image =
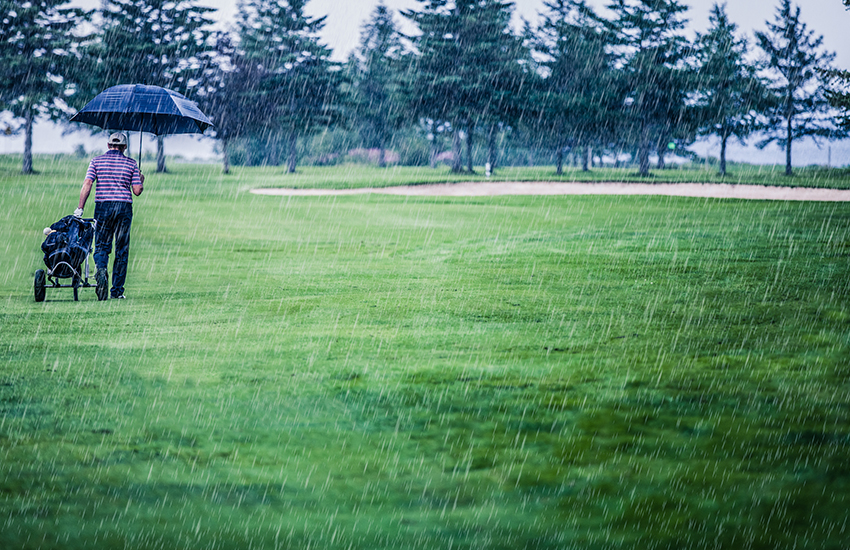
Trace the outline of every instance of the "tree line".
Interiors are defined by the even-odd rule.
[[[227,173],[232,158],[241,163],[285,165],[291,173],[316,137],[345,133],[347,141],[379,152],[377,163],[386,164],[386,152],[394,147],[418,147],[421,153],[412,162],[435,162],[447,150],[453,171],[472,171],[475,146],[485,151],[486,162],[494,169],[500,162],[500,142],[548,153],[560,174],[567,154],[588,171],[597,151],[633,157],[641,175],[649,175],[651,154],[661,169],[671,151],[683,149],[702,136],[716,136],[720,142],[720,172],[725,175],[727,143],[758,135],[761,148],[775,142],[786,149],[786,174],[792,174],[792,144],[803,137],[830,139],[846,137],[850,127],[849,74],[831,66],[834,55],[824,50],[821,38],[800,19],[800,8],[788,0],[779,0],[773,17],[750,41],[727,16],[725,5],[714,4],[706,33],[687,38],[687,5],[678,0],[611,0],[603,17],[582,0],[545,0],[537,21],[513,28],[514,3],[502,0],[418,0],[419,8],[396,13],[379,3],[363,26],[359,46],[345,62],[336,62],[321,37],[326,18],[306,15],[307,0],[241,0],[233,30],[213,31],[212,10],[189,0],[110,0],[95,11],[69,7],[67,0],[0,0],[0,108],[12,113],[25,135],[23,173],[32,172],[32,125],[37,116],[61,121],[105,88],[118,84],[141,83],[174,89],[195,101],[214,122]],[[165,171],[164,141],[158,138],[157,170]],[[398,17],[410,22],[415,32],[401,32]]]

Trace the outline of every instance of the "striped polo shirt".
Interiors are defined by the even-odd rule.
[[[86,174],[86,178],[96,182],[95,202],[111,201],[132,203],[131,185],[141,185],[140,172],[135,160],[125,156],[121,151],[113,149],[101,155],[92,159]]]

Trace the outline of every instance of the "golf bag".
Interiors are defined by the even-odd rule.
[[[35,277],[35,298],[37,302],[44,301],[47,285],[45,279],[49,279],[51,284],[48,288],[74,288],[74,300],[78,299],[77,288],[82,287],[89,287],[88,278],[88,273],[84,273],[82,268],[84,261],[88,269],[88,257],[92,249],[96,223],[94,219],[85,219],[72,216],[66,216],[49,227],[54,231],[47,236],[41,246],[47,271],[37,270]],[[72,278],[72,285],[61,285],[56,279]]]
[[[48,275],[60,278],[69,278],[75,274],[80,275],[82,263],[90,253],[95,232],[93,222],[72,216],[66,216],[49,227],[55,231],[47,236],[41,247],[44,254],[44,262],[48,269]]]

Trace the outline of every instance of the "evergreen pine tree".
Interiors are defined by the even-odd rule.
[[[359,48],[349,61],[352,84],[352,114],[367,146],[379,149],[379,166],[385,166],[385,150],[394,132],[401,126],[405,119],[405,113],[399,104],[398,83],[397,75],[404,50],[400,34],[393,19],[393,14],[381,1],[373,12],[369,21],[363,26]]]
[[[467,169],[472,172],[472,143],[477,126],[486,126],[491,136],[497,124],[514,118],[522,103],[519,98],[525,78],[520,61],[525,57],[521,41],[509,28],[514,4],[497,0],[458,0],[451,6],[444,0],[419,0],[423,5],[420,11],[406,10],[403,15],[416,23],[420,31],[414,42],[418,55],[407,71],[408,105],[420,116],[432,120],[437,127],[441,121],[450,123],[453,134],[453,171],[460,171],[462,167],[460,130],[466,134],[467,146]]]
[[[757,76],[758,68],[745,60],[749,45],[746,39],[736,37],[737,26],[729,20],[724,6],[714,4],[709,16],[710,26],[707,34],[697,36],[697,48],[699,95],[697,113],[701,135],[717,135],[720,140],[720,175],[726,175],[726,153],[729,137],[735,137],[742,141],[757,129],[758,117],[771,105],[771,97],[763,80]]]
[[[556,153],[556,170],[559,175],[562,171],[564,150],[568,146],[580,149],[582,153],[582,169],[588,171],[590,149],[595,144],[603,141],[610,132],[618,106],[622,101],[621,91],[614,76],[612,65],[613,59],[606,49],[606,34],[600,19],[583,0],[550,0],[543,3],[547,9],[538,28],[528,31],[528,38],[537,54],[542,57],[538,70],[546,76],[535,91],[533,104],[540,108],[538,127],[554,140]]]
[[[756,32],[757,42],[765,54],[767,66],[777,78],[772,89],[777,97],[777,107],[773,110],[765,139],[758,145],[762,147],[774,142],[785,148],[786,158],[785,175],[792,176],[792,145],[794,141],[805,137],[822,138],[836,137],[837,133],[829,117],[830,106],[825,95],[825,89],[818,75],[817,69],[829,66],[835,55],[822,50],[823,37],[815,35],[800,19],[800,7],[792,5],[790,0],[781,0],[773,22],[767,22],[767,31]]]
[[[213,49],[203,56],[203,68],[198,76],[198,104],[214,123],[214,131],[222,149],[223,163],[223,173],[230,174],[230,147],[233,142],[248,135],[248,126],[258,107],[254,101],[256,88],[259,81],[259,75],[255,65],[247,61],[243,53],[235,45],[232,35],[227,32],[219,32],[213,37]]]
[[[287,167],[289,172],[295,172],[297,164],[297,142],[299,135],[306,136],[341,119],[339,92],[342,81],[342,73],[338,65],[330,60],[331,50],[320,42],[320,33],[324,26],[326,17],[312,18],[305,14],[306,0],[247,0],[240,5],[238,27],[240,47],[248,63],[252,64],[259,73],[258,86],[252,95],[255,114],[248,127],[267,145],[266,160],[274,165],[279,163],[278,154],[282,140],[287,153]]]
[[[614,13],[614,19],[608,23],[622,70],[623,83],[628,92],[624,107],[622,120],[638,150],[639,173],[643,176],[649,175],[649,155],[653,147],[657,150],[666,146],[667,138],[678,129],[687,118],[685,99],[694,84],[686,63],[691,52],[691,46],[682,34],[687,20],[682,17],[688,8],[677,0],[616,0],[607,7]]]
[[[34,121],[40,115],[45,114],[54,119],[65,114],[61,102],[73,88],[77,80],[75,56],[78,42],[86,39],[74,34],[75,28],[90,17],[84,10],[67,7],[68,0],[34,0],[23,2],[16,0],[0,0],[0,64],[3,74],[0,80],[0,108],[8,109],[15,117],[24,119],[24,145],[22,173],[27,174],[33,173],[32,142]]]

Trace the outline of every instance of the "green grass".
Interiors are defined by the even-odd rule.
[[[0,228],[4,237],[0,301],[0,548],[718,548],[844,548],[850,496],[850,204],[601,196],[460,198],[379,196],[271,197],[246,193],[254,186],[355,186],[434,181],[449,177],[413,169],[382,171],[364,168],[305,169],[293,178],[277,168],[241,169],[223,177],[218,166],[173,165],[171,175],[149,174],[145,194],[136,202],[126,300],[99,303],[87,288],[75,304],[69,290],[49,290],[46,304],[32,302],[32,272],[41,267],[40,230],[74,209],[86,162],[37,162],[38,176],[23,177],[3,158],[0,169]]]
[[[554,167],[500,167],[489,179],[485,177],[483,167],[475,167],[475,174],[461,173],[455,174],[442,164],[438,168],[397,166],[384,169],[358,164],[345,165],[332,168],[301,166],[295,174],[288,174],[284,166],[256,168],[233,167],[229,181],[260,187],[325,188],[337,189],[477,181],[629,182],[652,183],[717,183],[850,189],[850,168],[835,168],[813,167],[797,168],[792,177],[784,176],[784,166],[766,166],[729,163],[727,177],[718,176],[716,165],[691,164],[678,168],[652,171],[650,177],[640,177],[634,168],[596,168],[586,172],[574,167],[565,167],[562,174],[558,177]],[[33,166],[42,176],[77,179],[84,174],[88,161],[65,155],[37,155]],[[219,165],[187,165],[171,160],[167,166],[178,175],[187,173],[202,174],[204,178],[217,177],[220,171]],[[19,155],[0,156],[0,177],[15,177],[20,174],[21,162]],[[154,163],[144,162],[142,166],[145,173],[154,173]]]

